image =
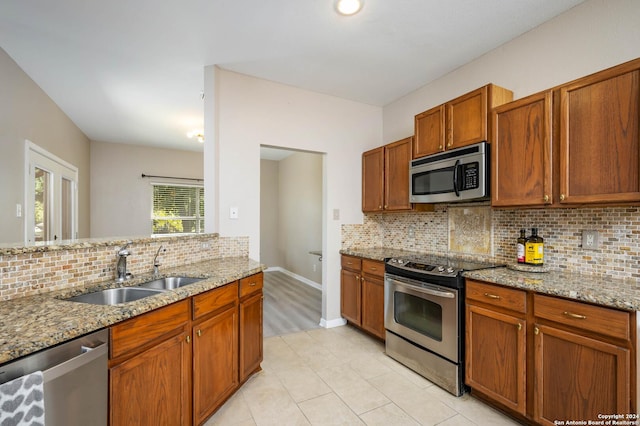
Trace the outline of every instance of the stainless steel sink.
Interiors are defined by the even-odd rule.
[[[162,290],[148,288],[130,287],[119,288],[107,289],[91,293],[84,294],[65,299],[64,300],[98,305],[113,305],[125,303],[138,300],[147,297],[162,293]]]
[[[160,278],[144,283],[139,286],[148,289],[169,290],[179,288],[203,280],[203,278],[194,278],[186,277],[172,276],[170,277]]]

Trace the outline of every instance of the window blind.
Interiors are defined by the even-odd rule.
[[[200,186],[160,184],[152,184],[153,192],[152,229],[152,234],[200,233],[204,233],[204,187]]]

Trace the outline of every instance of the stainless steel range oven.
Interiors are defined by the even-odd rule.
[[[483,264],[438,257],[421,258],[389,259],[385,265],[385,307],[386,353],[390,356],[456,396],[464,394],[464,279],[461,274],[463,271],[499,266],[492,264]]]

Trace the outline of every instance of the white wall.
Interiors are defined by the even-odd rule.
[[[323,225],[323,250],[326,254],[323,264],[323,320],[330,325],[340,321],[340,273],[341,223],[358,223],[362,221],[360,206],[361,178],[360,164],[363,151],[382,144],[381,132],[382,109],[218,69],[213,73],[205,74],[205,88],[215,81],[214,93],[207,92],[207,98],[214,98],[216,102],[214,110],[205,104],[205,133],[207,137],[205,151],[205,168],[217,167],[216,173],[206,171],[217,179],[219,226],[217,230],[222,236],[250,236],[250,257],[260,260],[260,193],[260,144],[326,153],[323,169]],[[239,207],[239,219],[229,219],[229,209],[232,205]],[[333,220],[333,209],[340,209],[340,220]]]
[[[581,4],[572,9],[431,83],[384,107],[383,128],[384,141],[393,141],[414,133],[413,119],[416,114],[490,82],[514,91],[514,100],[529,95],[635,58],[640,57],[640,0],[592,0]]]
[[[322,246],[322,171],[323,155],[311,153],[295,153],[280,161],[279,172],[279,192],[280,196],[279,211],[279,241],[285,257],[284,268],[314,282],[322,283],[322,276],[321,266],[316,255],[310,255],[309,251],[321,250]]]
[[[322,207],[323,155],[298,151],[279,161],[261,160],[260,242],[260,261],[268,267],[280,267],[317,283],[322,283],[322,265],[317,256],[308,252],[322,250]]]
[[[279,203],[280,199],[279,184],[279,161],[269,160],[262,160],[260,162],[260,230],[260,260],[265,266],[270,267],[283,266],[285,262],[284,252],[279,243],[279,214],[280,210]]]
[[[80,238],[88,238],[90,225],[89,212],[89,140],[81,131],[23,70],[0,47],[0,243],[24,243],[24,213],[21,218],[16,216],[16,204],[21,204],[24,212],[25,197],[24,192],[24,146],[27,139],[78,168],[78,234]]]
[[[151,216],[152,203],[150,182],[197,183],[197,182],[142,178],[140,174],[196,178],[203,179],[203,153],[122,144],[91,141],[91,164],[91,237],[138,236],[151,234]],[[205,199],[207,193],[205,188]]]

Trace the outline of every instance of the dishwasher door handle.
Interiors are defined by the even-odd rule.
[[[43,371],[43,379],[45,383],[53,380],[66,374],[107,354],[108,350],[107,342],[104,342],[93,348],[82,346],[82,353],[50,368]]]

